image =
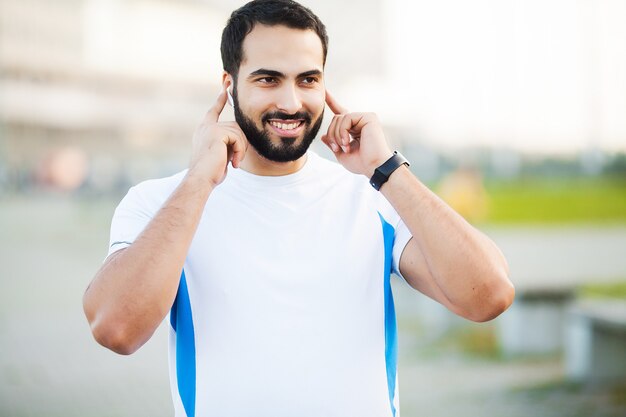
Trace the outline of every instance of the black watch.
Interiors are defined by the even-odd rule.
[[[406,158],[395,150],[393,156],[377,168],[375,170],[373,175],[370,180],[370,184],[378,191],[386,181],[387,182],[391,174],[398,168],[403,165],[410,166],[410,165]]]

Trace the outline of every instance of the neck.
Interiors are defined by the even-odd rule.
[[[261,176],[282,176],[292,174],[300,170],[306,162],[307,158],[306,154],[294,161],[286,162],[275,162],[267,159],[258,154],[251,146],[247,150],[245,159],[241,162],[241,169],[253,174]]]

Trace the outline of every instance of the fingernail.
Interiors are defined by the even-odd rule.
[[[335,143],[331,143],[331,148],[333,151],[334,152],[338,152],[339,149],[337,144]]]
[[[346,153],[348,153],[348,146],[341,146],[342,150]]]

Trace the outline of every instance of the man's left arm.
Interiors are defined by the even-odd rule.
[[[443,304],[456,314],[475,321],[485,321],[493,319],[506,309],[513,301],[514,289],[508,278],[508,265],[502,253],[490,239],[472,226],[417,179],[405,165],[393,172],[380,190],[402,219],[413,236],[406,246],[400,258],[400,272],[411,286]]]
[[[473,321],[486,321],[495,318],[513,302],[514,288],[508,277],[508,265],[502,253],[490,239],[471,225],[415,177],[406,166],[402,165],[393,172],[379,190],[395,209],[413,236],[405,247],[400,259],[400,272],[411,286],[439,302],[457,314]],[[327,92],[327,102],[335,116],[322,140],[332,149],[339,163],[352,172],[365,175],[370,179],[376,169],[392,155],[377,117],[371,113],[348,113]]]

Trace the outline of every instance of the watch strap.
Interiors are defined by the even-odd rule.
[[[407,160],[403,155],[396,151],[394,151],[394,154],[385,162],[377,168],[375,170],[370,180],[370,184],[378,191],[386,181],[387,182],[391,174],[398,168],[403,165],[410,166],[409,162]]]

